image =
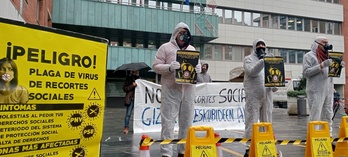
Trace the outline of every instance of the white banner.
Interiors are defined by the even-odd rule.
[[[244,130],[244,122],[245,118],[244,115],[245,95],[242,83],[204,83],[202,84],[197,84],[196,88],[195,105],[193,125],[196,126],[212,126],[216,130],[223,130],[227,129],[234,130]],[[161,85],[144,80],[139,79],[136,80],[137,86],[135,93],[134,120],[133,127],[134,133],[153,132],[161,132],[161,116],[160,112],[161,98]],[[175,130],[178,130],[178,126],[176,123]]]

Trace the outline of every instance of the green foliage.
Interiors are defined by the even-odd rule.
[[[305,95],[306,97],[306,93],[305,90],[298,90],[300,91],[296,90],[292,90],[294,91],[289,91],[287,92],[287,96],[292,97],[297,97],[299,95]]]
[[[300,80],[298,84],[297,83],[297,88],[294,87],[294,90],[289,91],[287,92],[287,96],[292,97],[297,97],[299,95],[305,95],[306,97],[306,78],[304,77],[300,77]]]

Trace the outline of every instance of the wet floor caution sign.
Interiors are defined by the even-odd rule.
[[[308,126],[305,155],[307,157],[333,157],[332,145],[331,144],[330,134],[328,122],[322,121],[311,121]]]
[[[267,123],[264,122],[260,123],[254,123],[253,125],[251,143],[250,148],[249,157],[275,157],[278,155],[277,154],[274,135],[273,130],[271,123]]]
[[[217,156],[216,145],[215,140],[214,131],[212,127],[202,126],[194,126],[189,129],[187,137],[186,144],[185,154],[189,154],[189,157],[215,157]],[[197,137],[196,135],[196,131],[201,131],[199,132],[206,131],[206,136],[204,137]]]
[[[268,141],[264,141],[258,142],[257,146],[256,144],[257,156],[264,157],[272,157],[276,156],[276,151],[275,144],[274,140],[270,140]]]
[[[312,138],[311,143],[312,141],[312,150],[314,150],[314,152],[313,152],[316,157],[327,157],[332,156],[332,151],[331,151],[332,149],[331,142],[330,138]]]

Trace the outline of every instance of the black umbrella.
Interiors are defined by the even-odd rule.
[[[126,70],[134,71],[132,70],[146,71],[146,72],[151,69],[146,63],[142,62],[137,62],[135,63],[127,63],[122,65],[115,69],[117,70],[114,71],[121,71],[119,70],[128,71]]]

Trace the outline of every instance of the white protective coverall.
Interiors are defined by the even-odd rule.
[[[333,79],[330,77],[328,77],[328,67],[321,69],[316,55],[316,51],[318,47],[318,41],[319,43],[326,38],[321,36],[316,38],[311,47],[311,51],[305,54],[303,60],[303,76],[307,78],[306,87],[306,92],[308,100],[309,108],[310,108],[309,121],[327,121],[329,124],[330,130],[330,134],[332,137],[332,126],[333,108],[332,110],[333,102]]]
[[[160,46],[156,54],[153,64],[153,68],[156,73],[161,74],[161,109],[160,107],[161,115],[161,123],[162,127],[161,132],[161,139],[174,139],[174,133],[175,119],[179,116],[178,120],[179,126],[178,138],[181,139],[187,138],[186,137],[188,130],[192,125],[193,119],[194,104],[195,90],[195,85],[185,84],[177,84],[175,81],[175,73],[168,70],[172,61],[176,61],[177,50],[181,49],[176,42],[176,38],[181,29],[186,28],[189,32],[189,28],[187,24],[180,22],[175,28],[170,39],[170,41]],[[173,153],[172,150],[172,145],[161,145],[161,150],[162,156],[167,156],[171,157]],[[179,154],[184,154],[185,150],[185,145],[179,144],[177,148]],[[188,45],[186,50],[195,50],[194,46]]]
[[[244,88],[246,96],[245,111],[245,131],[244,138],[251,138],[252,131],[252,127],[253,123],[257,123],[259,119],[261,122],[272,122],[273,98],[272,92],[272,88],[266,88],[265,86],[264,59],[259,59],[256,53],[256,44],[260,41],[266,42],[262,39],[256,39],[253,44],[253,52],[249,55],[244,58]]]

